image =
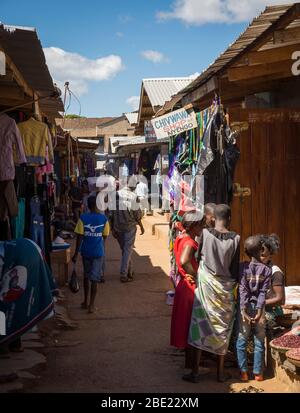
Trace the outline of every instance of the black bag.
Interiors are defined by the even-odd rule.
[[[75,266],[74,269],[73,269],[69,283],[69,287],[72,293],[78,293],[80,289],[80,286],[76,271]]]

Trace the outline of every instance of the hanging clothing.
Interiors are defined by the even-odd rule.
[[[4,181],[0,182],[0,221],[5,221],[9,216],[9,218],[16,217],[18,214],[18,203],[15,190],[14,184],[12,180],[8,181]]]
[[[232,202],[233,196],[233,185],[235,169],[238,161],[240,157],[240,151],[236,144],[232,144],[227,147],[224,151],[224,161],[225,167],[226,183],[225,181],[226,189],[226,196],[227,198],[225,203],[229,204]]]
[[[203,136],[202,142],[202,146],[199,157],[198,164],[197,172],[199,175],[203,175],[205,171],[214,159],[214,149],[216,149],[215,134],[216,132],[215,127],[215,123],[216,112],[215,111],[209,120]]]
[[[15,121],[5,114],[0,114],[0,177],[0,181],[7,181],[14,180],[15,176],[14,153],[15,149],[16,159],[20,164],[27,162],[24,150],[23,143],[20,133]]]
[[[18,127],[21,134],[27,159],[27,162],[33,165],[41,165],[45,164],[46,158],[46,145],[49,149],[49,159],[52,163],[54,159],[53,151],[52,138],[48,126],[44,123],[31,118],[24,122],[19,123]]]
[[[51,273],[40,252],[40,249],[31,240],[25,239],[8,242],[0,242],[0,247],[4,248],[4,264],[0,278],[0,311],[4,312],[6,317],[6,336],[0,336],[0,344],[10,343],[31,329],[39,322],[51,314],[54,306],[53,295],[56,290],[56,285]]]
[[[12,238],[15,239],[23,238],[24,237],[25,223],[25,199],[21,197],[18,201],[18,215],[11,220]]]

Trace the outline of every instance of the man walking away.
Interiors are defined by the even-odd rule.
[[[88,198],[88,206],[90,213],[82,214],[78,222],[74,232],[77,234],[77,240],[75,253],[72,259],[75,264],[80,250],[83,262],[84,274],[84,301],[82,304],[82,309],[88,309],[89,313],[95,313],[95,308],[94,304],[97,293],[97,284],[100,283],[103,276],[103,263],[105,259],[104,248],[104,240],[109,234],[109,225],[108,220],[105,215],[101,214],[97,209],[96,202],[96,197],[92,196]],[[88,303],[90,284],[91,284],[90,302]]]
[[[140,203],[137,196],[134,192],[136,187],[136,181],[131,179],[128,186],[124,187],[117,192],[116,207],[115,211],[111,211],[111,223],[112,233],[119,243],[122,253],[120,273],[120,281],[125,283],[133,280],[133,272],[131,258],[136,237],[137,225],[140,227],[142,236],[145,231],[142,222],[142,212],[140,208]]]
[[[148,184],[147,184],[141,179],[140,178],[136,187],[136,191],[135,192],[139,200],[144,214],[146,214],[148,210]]]

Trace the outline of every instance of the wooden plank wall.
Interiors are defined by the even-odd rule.
[[[246,237],[252,234],[263,233],[277,233],[281,240],[281,249],[274,261],[286,272],[287,285],[300,285],[300,215],[299,211],[300,199],[300,123],[297,118],[289,119],[288,112],[280,109],[274,111],[266,110],[251,110],[237,111],[231,114],[231,121],[249,120],[249,129],[241,133],[238,142],[241,152],[241,157],[237,167],[234,181],[240,183],[242,187],[251,187],[251,196],[243,199],[235,197],[232,206],[233,213],[232,228],[241,234],[243,243]]]

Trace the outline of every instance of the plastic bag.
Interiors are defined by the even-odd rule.
[[[80,288],[79,280],[78,279],[75,266],[74,266],[69,283],[69,287],[72,293],[74,293],[74,294],[79,292]]]

